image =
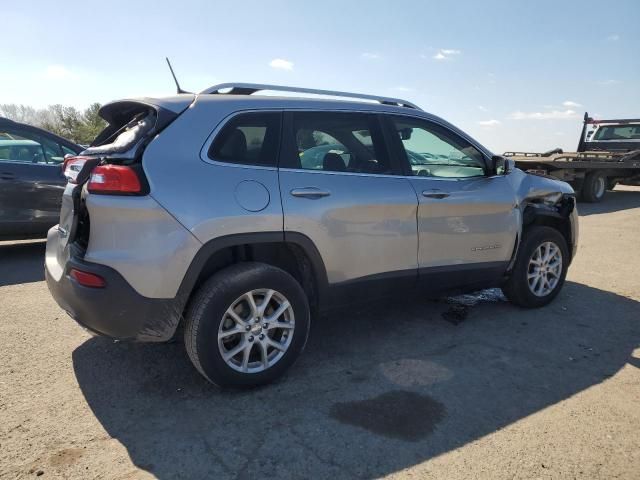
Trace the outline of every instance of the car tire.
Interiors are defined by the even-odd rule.
[[[232,265],[214,274],[200,287],[189,303],[185,317],[185,344],[188,355],[195,367],[207,380],[221,387],[248,388],[270,383],[282,375],[296,360],[304,349],[310,328],[310,312],[307,298],[300,284],[288,273],[281,269],[265,264],[249,262]]]
[[[519,247],[515,263],[508,279],[501,289],[505,295],[513,304],[526,308],[537,308],[548,304],[557,296],[564,283],[570,258],[569,250],[564,237],[558,230],[544,226],[534,226],[525,230],[523,240]],[[555,254],[546,261],[539,261],[547,253]],[[559,269],[553,261],[559,254],[560,264]],[[536,259],[541,263],[539,267],[536,267]]]
[[[608,183],[606,175],[602,172],[592,172],[587,175],[583,183],[581,195],[583,201],[590,203],[597,203],[603,200],[606,192]]]

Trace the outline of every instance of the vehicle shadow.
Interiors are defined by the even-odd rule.
[[[604,291],[569,281],[560,296],[548,307],[537,310],[519,310],[494,293],[432,302],[420,300],[377,304],[358,312],[341,312],[315,324],[305,354],[282,381],[255,391],[224,392],[206,383],[189,363],[181,343],[154,345],[114,343],[105,338],[92,338],[73,351],[73,364],[79,385],[92,411],[111,437],[124,444],[134,464],[160,478],[367,478],[388,475],[457,448],[570,397],[609,378],[628,363],[640,366],[630,355],[640,345],[639,302]],[[452,310],[464,313],[451,317]]]
[[[35,242],[0,243],[0,287],[10,285],[43,281],[44,279],[44,259],[46,242],[42,241]]]
[[[588,203],[578,202],[578,211],[580,216],[586,216],[598,214],[608,213],[636,208],[640,208],[640,189],[634,187],[618,186],[615,190],[607,192],[604,199],[601,203]]]

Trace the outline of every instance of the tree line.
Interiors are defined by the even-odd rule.
[[[82,111],[70,106],[66,106],[58,104],[39,109],[27,105],[15,104],[0,104],[0,117],[5,117],[15,121],[32,125],[46,130],[68,139],[76,143],[85,145],[90,144],[102,129],[106,126],[106,122],[97,114],[102,106],[98,103],[94,103]]]

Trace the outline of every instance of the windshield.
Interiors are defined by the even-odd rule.
[[[600,126],[591,139],[591,141],[619,141],[640,140],[640,125],[612,125],[610,126]]]

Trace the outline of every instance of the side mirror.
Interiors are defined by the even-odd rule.
[[[492,175],[507,175],[512,172],[515,167],[515,163],[514,160],[497,155],[494,155],[491,159]]]

